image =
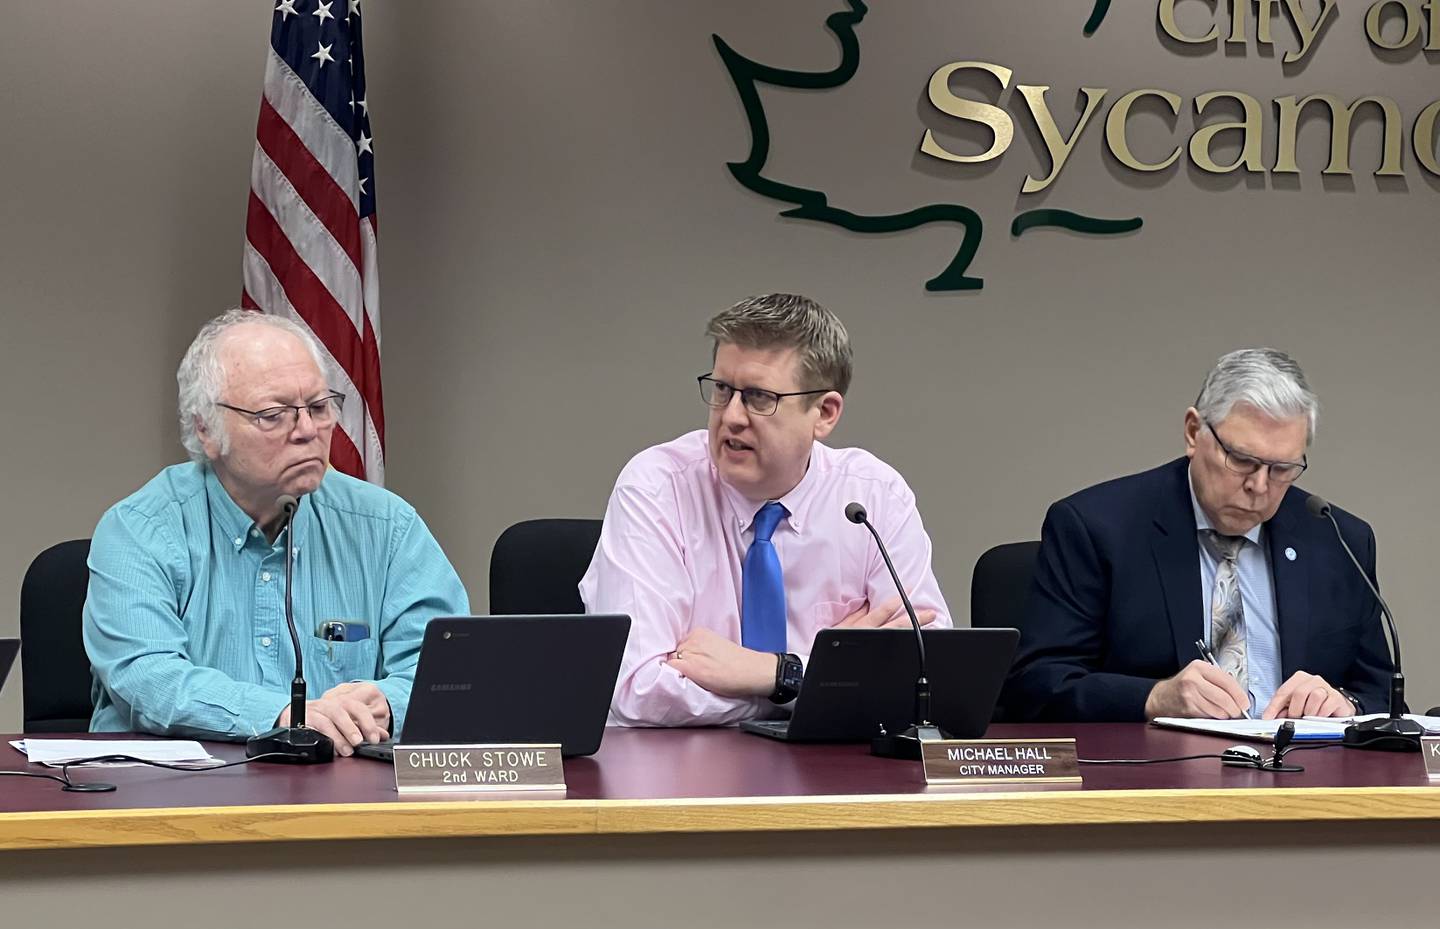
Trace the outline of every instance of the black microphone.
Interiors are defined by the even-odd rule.
[[[276,499],[276,506],[284,514],[285,522],[282,532],[285,548],[285,615],[294,650],[295,674],[291,687],[290,725],[276,727],[247,741],[246,755],[259,760],[295,764],[319,764],[332,762],[334,758],[334,744],[331,738],[305,725],[307,690],[303,672],[303,660],[300,642],[293,616],[292,592],[294,547],[292,533],[294,516],[298,506],[297,497],[283,493]]]
[[[1330,520],[1342,547],[1377,600],[1388,627],[1393,669],[1390,682],[1388,718],[1365,721],[1346,727],[1343,737],[1344,744],[1353,747],[1397,751],[1419,751],[1424,728],[1416,721],[1403,718],[1405,706],[1404,694],[1405,684],[1402,671],[1400,643],[1397,629],[1388,605],[1344,539],[1329,503],[1318,495],[1311,495],[1306,502],[1306,509],[1315,517]]]
[[[921,760],[922,742],[949,739],[950,735],[930,721],[931,693],[927,671],[926,652],[922,629],[904,586],[875,527],[870,523],[864,505],[852,501],[845,507],[845,516],[853,523],[864,525],[871,533],[893,580],[915,632],[919,661],[919,675],[916,681],[915,722],[903,732],[892,734],[884,732],[872,740],[871,753],[881,757]]]

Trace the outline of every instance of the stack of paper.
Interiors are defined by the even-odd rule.
[[[1273,741],[1278,728],[1287,721],[1295,723],[1295,741],[1338,740],[1342,738],[1345,728],[1356,722],[1386,718],[1388,714],[1372,714],[1355,717],[1332,718],[1310,717],[1293,720],[1280,719],[1264,720],[1237,719],[1224,720],[1160,717],[1152,721],[1156,726],[1257,741]],[[1417,721],[1430,733],[1440,733],[1440,718],[1408,714],[1405,718]]]
[[[211,767],[224,761],[211,755],[197,741],[175,740],[116,740],[44,739],[30,738],[11,742],[12,747],[25,754],[32,762],[54,767],[84,759],[110,755],[125,755],[150,761],[190,768]],[[130,766],[139,762],[122,761],[118,762],[106,762],[104,766]]]

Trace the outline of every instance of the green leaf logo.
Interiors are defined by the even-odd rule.
[[[825,192],[778,181],[763,175],[770,149],[770,131],[758,88],[760,84],[799,89],[832,89],[844,85],[859,71],[860,46],[855,30],[869,10],[863,0],[848,0],[848,10],[831,14],[824,23],[840,43],[841,60],[833,70],[816,72],[793,71],[761,64],[738,53],[718,35],[711,36],[742,102],[751,135],[751,149],[745,161],[727,163],[732,174],[742,186],[764,197],[791,205],[781,216],[824,223],[862,234],[889,234],[933,223],[953,223],[963,228],[963,239],[952,260],[940,273],[926,282],[926,290],[934,292],[980,290],[984,280],[968,273],[983,236],[984,221],[971,207],[952,203],[931,204],[900,213],[863,215],[835,206]],[[1027,211],[1014,217],[1010,232],[1017,237],[1030,229],[1050,227],[1097,235],[1111,235],[1134,231],[1142,226],[1142,219],[1107,220],[1051,208]],[[1097,0],[1083,31],[1089,37],[1100,27],[1109,11],[1110,0]]]

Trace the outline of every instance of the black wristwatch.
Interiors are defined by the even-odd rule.
[[[786,653],[776,653],[777,660],[775,686],[770,698],[773,703],[782,704],[792,702],[798,695],[804,675],[803,665],[797,655]]]
[[[1355,710],[1355,715],[1363,715],[1364,711],[1361,701],[1353,694],[1346,689],[1336,687],[1336,691],[1349,701],[1353,706]]]

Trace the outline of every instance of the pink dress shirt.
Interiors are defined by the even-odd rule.
[[[753,537],[751,522],[765,501],[750,501],[721,481],[710,457],[703,429],[639,453],[621,471],[609,501],[597,551],[578,589],[589,612],[629,614],[632,624],[611,710],[610,723],[631,726],[718,725],[777,713],[767,698],[726,698],[708,692],[671,669],[665,659],[692,629],[703,627],[739,643],[743,559]],[[863,504],[886,545],[916,609],[936,609],[935,627],[950,627],[950,615],[931,568],[931,545],[916,508],[914,495],[897,472],[863,449],[833,449],[816,442],[805,478],[780,501],[790,513],[773,535],[786,585],[788,649],[807,661],[816,632],[836,625],[868,599],[872,607],[896,596],[896,589],[867,529],[846,520],[844,507],[853,500]]]

